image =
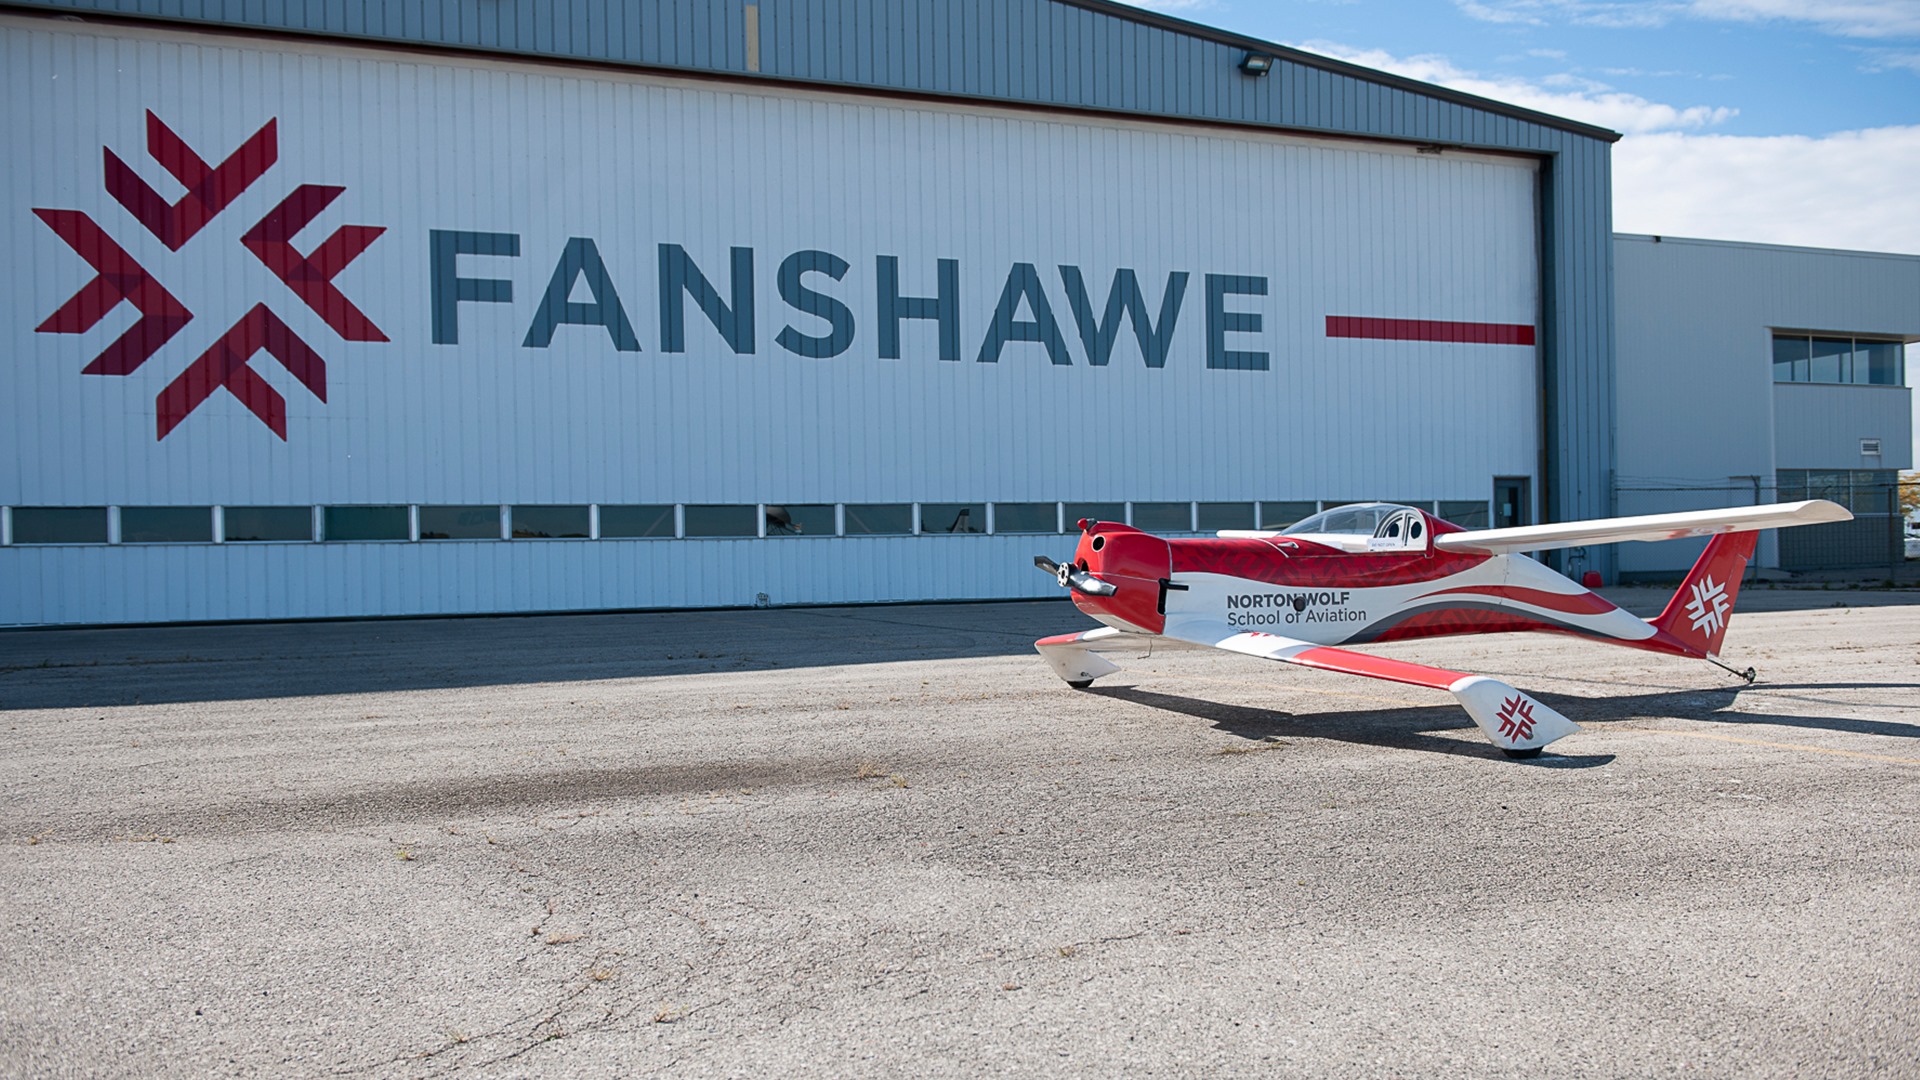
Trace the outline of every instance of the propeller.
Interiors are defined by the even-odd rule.
[[[1118,591],[1116,586],[1097,577],[1089,572],[1070,565],[1062,565],[1043,555],[1034,557],[1034,566],[1054,576],[1062,586],[1085,595],[1096,596],[1112,596]]]

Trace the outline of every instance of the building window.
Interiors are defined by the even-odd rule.
[[[1058,533],[1058,503],[994,503],[994,532],[999,533]]]
[[[764,510],[767,537],[814,536],[836,536],[835,507],[831,504],[766,504]]]
[[[1150,532],[1192,532],[1192,505],[1185,502],[1135,502],[1132,506],[1133,519],[1131,523],[1136,528]]]
[[[1849,335],[1808,335],[1776,333],[1773,337],[1774,382],[1779,383],[1799,383],[1901,386],[1904,381],[1904,344],[1897,340],[1861,338]]]
[[[309,541],[313,540],[313,513],[311,507],[229,506],[223,509],[223,539],[228,542]]]
[[[124,506],[120,511],[121,526],[120,531],[122,543],[207,543],[213,540],[211,507]]]
[[[1486,529],[1490,522],[1489,504],[1484,500],[1468,501],[1443,501],[1438,504],[1438,516],[1464,529]]]
[[[913,531],[913,512],[911,504],[847,504],[844,509],[846,535],[910,535]]]
[[[404,541],[410,539],[408,508],[404,506],[331,506],[325,508],[323,518],[324,536],[327,541]]]
[[[465,506],[419,506],[420,540],[497,540],[501,538],[500,509],[498,505],[469,505]]]
[[[986,528],[986,517],[984,504],[944,504],[922,503],[921,508],[921,533],[926,534],[965,534],[984,533]]]
[[[757,507],[753,505],[686,505],[685,510],[685,536],[690,537],[754,537],[760,535],[756,518]]]
[[[13,544],[105,544],[108,538],[108,512],[106,507],[17,507],[12,508]]]
[[[590,536],[589,509],[587,505],[517,505],[510,508],[510,536],[515,539],[584,539]],[[425,526],[423,518],[423,539]]]
[[[1069,502],[1064,505],[1064,518],[1069,529],[1078,529],[1078,521],[1122,523],[1126,523],[1126,513],[1125,504],[1121,502]]]
[[[1825,470],[1779,469],[1776,473],[1777,496],[1780,501],[1797,501],[1809,499],[1825,499],[1835,502],[1857,514],[1886,515],[1894,512],[1898,470]]]
[[[1198,506],[1198,527],[1201,532],[1216,532],[1220,530],[1250,530],[1255,528],[1255,509],[1253,503],[1219,502],[1200,502]]]
[[[1260,503],[1260,527],[1265,530],[1282,531],[1292,525],[1317,513],[1319,508],[1316,501],[1279,501]]]
[[[600,536],[604,539],[647,538],[674,538],[676,534],[674,505],[600,505]]]

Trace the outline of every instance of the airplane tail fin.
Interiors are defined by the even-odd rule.
[[[1718,655],[1745,571],[1754,554],[1757,536],[1753,531],[1715,535],[1662,614],[1651,621],[1654,626],[1701,656],[1713,657]]]

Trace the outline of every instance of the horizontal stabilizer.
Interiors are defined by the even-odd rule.
[[[1774,504],[1449,533],[1438,536],[1433,543],[1441,550],[1487,553],[1528,552],[1627,541],[1653,541],[1851,520],[1851,512],[1827,499]]]

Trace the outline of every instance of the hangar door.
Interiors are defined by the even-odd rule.
[[[130,584],[84,603],[53,589],[32,603],[168,618],[753,603],[1025,594],[1037,586],[1016,552],[913,547],[927,514],[1056,528],[1067,504],[1164,506],[1385,500],[1486,505],[1494,476],[1533,477],[1538,462],[1536,165],[1529,159],[1206,127],[186,34],[15,22],[0,28],[14,85],[0,109],[30,154],[0,177],[0,234],[18,293],[3,330],[16,362],[0,373],[8,453],[31,466],[0,477],[0,506],[237,508],[172,547],[117,561],[112,517],[34,574]],[[805,557],[772,551],[751,511],[746,545],[715,555],[710,507],[813,507]],[[216,529],[304,506],[318,525],[269,557]],[[89,286],[108,240],[145,283],[126,299]],[[194,160],[224,171],[214,200],[182,201]],[[850,520],[909,532],[848,548]],[[404,579],[404,603],[360,583]],[[578,539],[508,555],[518,539]],[[407,554],[361,542],[373,538],[429,549]]]

